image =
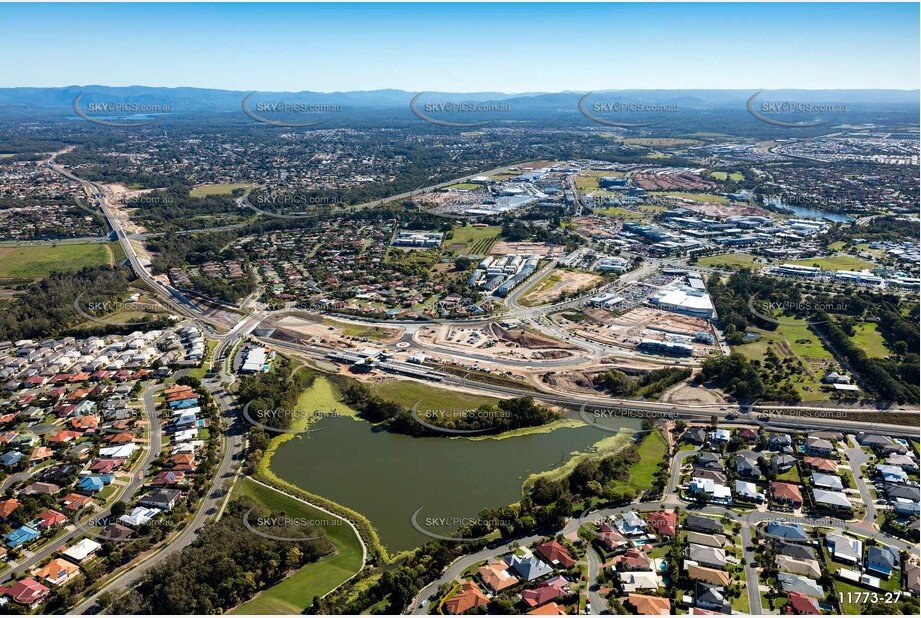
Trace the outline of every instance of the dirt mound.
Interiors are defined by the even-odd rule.
[[[564,349],[571,350],[576,349],[572,345],[546,337],[537,334],[524,329],[505,330],[497,325],[493,324],[491,326],[492,334],[501,339],[518,344],[521,347],[531,349]]]

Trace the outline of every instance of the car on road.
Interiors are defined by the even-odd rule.
[[[421,609],[425,608],[428,604],[429,602],[426,598],[419,603],[418,607]]]

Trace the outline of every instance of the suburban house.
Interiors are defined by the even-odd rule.
[[[814,471],[830,474],[836,473],[839,464],[833,460],[820,457],[812,457],[808,456],[803,458],[803,462],[805,466]]]
[[[641,590],[656,590],[662,585],[662,581],[656,572],[648,571],[620,571],[618,575],[623,592],[635,592]]]
[[[689,531],[685,540],[689,543],[694,543],[710,547],[724,548],[727,544],[727,540],[725,536],[720,534],[708,534]]]
[[[142,497],[139,501],[140,505],[167,511],[171,510],[182,493],[178,490],[174,489],[159,489]]]
[[[566,615],[565,608],[554,601],[529,611],[526,615],[546,615],[561,616]]]
[[[756,460],[742,455],[737,455],[735,458],[735,467],[736,471],[740,476],[756,480],[761,478],[761,471]]]
[[[0,586],[0,595],[5,595],[17,603],[27,606],[32,610],[36,609],[46,598],[50,592],[49,588],[37,582],[34,578],[29,577],[18,581],[10,586]]]
[[[646,526],[646,522],[639,517],[634,511],[628,511],[619,518],[614,520],[616,526],[625,537],[637,537],[647,535]]]
[[[691,544],[686,551],[686,555],[688,559],[700,565],[718,569],[723,569],[727,562],[725,550],[696,544]]]
[[[897,551],[893,548],[889,546],[884,545],[882,546],[869,546],[866,559],[866,567],[868,571],[872,571],[888,579],[898,567],[900,559]]]
[[[685,565],[687,572],[689,578],[720,586],[729,586],[731,579],[728,572],[698,565],[690,561],[685,561]]]
[[[484,583],[494,594],[515,585],[519,582],[518,578],[511,574],[506,563],[501,561],[487,564],[479,569],[478,574]]]
[[[80,572],[79,567],[69,561],[59,558],[54,558],[44,567],[35,572],[36,577],[55,586],[59,586],[68,582]]]
[[[445,609],[451,614],[456,615],[462,614],[471,609],[487,605],[489,601],[476,584],[472,582],[466,582],[461,587],[459,592],[447,600],[444,604]]]
[[[549,574],[553,572],[553,568],[544,562],[533,556],[521,556],[514,554],[506,557],[506,562],[511,569],[520,577],[526,581],[533,581]]]
[[[763,503],[766,499],[764,494],[758,491],[758,487],[754,483],[740,480],[736,480],[735,485],[736,498],[758,503]]]
[[[820,578],[822,574],[818,561],[814,559],[805,560],[794,558],[787,556],[776,556],[775,563],[780,570],[816,579]]]
[[[627,605],[635,611],[637,615],[671,615],[671,604],[668,598],[644,595],[631,592],[628,596]]]
[[[688,514],[683,526],[689,530],[693,530],[708,533],[719,533],[723,531],[723,525],[711,518],[701,516],[694,514]]]
[[[792,469],[796,464],[796,460],[791,454],[779,454],[771,457],[771,467],[777,472],[782,474]]]
[[[860,564],[863,553],[863,544],[860,540],[835,533],[829,533],[825,538],[826,545],[832,557],[835,561],[849,564]]]
[[[81,563],[94,557],[96,553],[103,545],[91,539],[84,538],[74,545],[62,552],[62,555],[78,563]]]
[[[669,510],[665,511],[647,513],[646,518],[647,522],[655,531],[659,535],[663,537],[674,537],[677,533],[677,526],[678,520],[677,515],[674,511]]]
[[[536,607],[561,596],[568,592],[568,581],[561,575],[540,583],[536,588],[523,591],[521,596],[525,603],[531,607]]]
[[[771,522],[766,527],[766,535],[778,539],[794,543],[809,543],[809,538],[803,526],[799,524],[782,522]]]
[[[817,507],[836,512],[849,514],[853,510],[853,506],[844,493],[837,491],[825,491],[817,488],[813,490],[813,499]]]
[[[788,602],[783,608],[783,613],[790,615],[822,615],[816,598],[797,592],[790,592],[788,595]]]
[[[614,557],[611,562],[615,569],[621,571],[653,571],[653,560],[646,555],[642,550],[635,548],[630,548],[623,554]]]
[[[731,613],[731,605],[725,593],[725,589],[719,586],[712,585],[698,580],[695,584],[695,606],[701,608],[716,611],[727,614]]]
[[[841,478],[836,475],[816,472],[812,474],[812,482],[814,486],[819,488],[837,491],[843,490],[843,484]]]
[[[800,491],[796,484],[774,481],[770,485],[770,493],[772,501],[786,505],[796,509],[801,508],[803,503],[803,499]]]
[[[825,594],[821,585],[815,580],[799,575],[783,572],[779,572],[776,579],[785,593],[796,592],[819,598],[824,598]]]
[[[566,549],[555,540],[536,546],[536,552],[549,563],[564,569],[569,569],[576,565],[576,561],[570,555]]]
[[[629,541],[611,524],[607,522],[600,522],[599,529],[596,534],[596,538],[606,550],[612,551],[629,544]]]
[[[811,455],[826,456],[834,452],[835,448],[833,444],[827,440],[820,438],[811,437],[806,440],[804,447],[806,454]]]

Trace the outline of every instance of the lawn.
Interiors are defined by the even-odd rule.
[[[859,270],[876,268],[878,266],[871,262],[855,257],[844,255],[837,255],[832,257],[820,258],[813,258],[791,262],[794,264],[809,266],[816,266],[825,270]]]
[[[90,243],[86,244],[66,244],[0,248],[0,278],[42,278],[47,276],[53,271],[77,271],[87,267],[109,264],[123,256],[118,243]]]
[[[724,266],[751,266],[754,262],[754,257],[747,254],[733,253],[729,254],[710,256],[700,258],[696,264],[707,267]]]
[[[469,225],[454,228],[453,237],[444,241],[451,254],[469,253],[486,256],[498,238],[501,228],[497,226],[475,227]]]
[[[667,445],[659,431],[651,431],[639,446],[640,461],[629,467],[630,479],[626,484],[634,489],[638,494],[652,487],[659,465],[665,456]]]
[[[458,183],[444,188],[450,190],[471,190],[480,188],[484,185],[472,183]]]
[[[229,195],[236,189],[251,186],[247,183],[222,183],[202,186],[193,188],[190,193],[191,197],[204,197],[210,195]]]
[[[347,525],[330,525],[324,527],[330,541],[336,546],[338,553],[305,566],[281,582],[263,591],[251,600],[228,613],[234,614],[300,614],[310,606],[315,596],[323,596],[360,570],[362,553],[360,542],[351,527]],[[331,520],[332,516],[281,493],[243,478],[237,484],[234,490],[235,494],[247,496],[275,512],[283,511],[288,517]]]
[[[801,482],[800,476],[796,467],[795,466],[787,472],[777,476],[776,480],[780,481],[793,483],[797,484]]]
[[[855,335],[851,338],[857,346],[865,351],[868,356],[880,358],[888,356],[890,352],[886,346],[884,338],[878,330],[877,324],[872,323],[860,323],[855,326]]]
[[[468,410],[475,409],[483,405],[496,404],[500,399],[469,394],[464,392],[432,386],[418,382],[407,380],[395,380],[372,385],[372,388],[376,393],[409,409],[418,402],[420,410],[432,409],[445,410]]]

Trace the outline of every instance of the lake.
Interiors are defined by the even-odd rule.
[[[474,517],[484,508],[507,505],[520,499],[522,483],[532,474],[556,468],[575,451],[586,452],[597,442],[613,435],[587,426],[559,428],[549,432],[487,440],[439,437],[415,437],[388,432],[359,419],[340,417],[323,418],[311,427],[322,431],[298,435],[279,446],[271,461],[271,470],[281,478],[317,495],[330,499],[365,515],[377,530],[384,545],[392,553],[415,547],[429,539],[411,526],[411,515],[422,506],[418,521],[423,524],[426,517],[451,518]],[[449,534],[454,527],[425,526],[437,534]],[[326,381],[318,378],[315,388]]]
[[[793,213],[798,217],[814,219],[822,219],[833,222],[849,223],[854,221],[854,219],[846,215],[835,213],[831,213],[815,209],[790,205],[777,199],[772,200],[766,200],[767,203],[773,206]]]

